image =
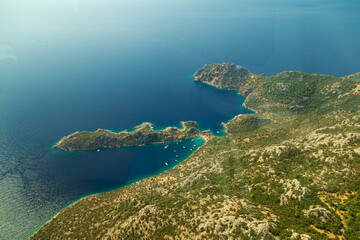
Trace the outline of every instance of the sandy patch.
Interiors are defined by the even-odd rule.
[[[360,94],[360,84],[356,84],[356,88],[355,88],[351,91],[355,94]]]

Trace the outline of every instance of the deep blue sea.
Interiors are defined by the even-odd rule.
[[[247,68],[252,72],[268,75],[287,70],[297,70],[342,76],[360,71],[360,26],[360,1],[328,0],[180,0],[101,0],[34,0],[30,1],[14,0],[1,0],[0,5],[0,239],[23,239],[37,229],[61,209],[83,196],[117,188],[172,167],[189,156],[202,143],[202,139],[171,144],[165,151],[164,145],[103,150],[99,152],[64,153],[51,150],[52,145],[62,137],[78,130],[94,130],[104,128],[118,131],[131,128],[145,121],[154,122],[156,129],[168,126],[179,126],[179,121],[196,120],[202,129],[210,129],[215,133],[222,130],[221,122],[225,122],[238,114],[251,112],[241,107],[243,98],[230,91],[222,91],[192,81],[191,75],[206,63],[227,61],[234,62]],[[190,150],[195,142],[197,147]]]

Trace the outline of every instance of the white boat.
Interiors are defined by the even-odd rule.
[[[176,152],[176,150],[173,151]]]
[[[100,149],[97,149],[97,152],[100,152]]]
[[[166,167],[168,164],[169,163],[165,163]]]
[[[185,146],[182,147],[185,149]]]
[[[163,148],[166,149],[167,149],[169,145],[167,145]]]

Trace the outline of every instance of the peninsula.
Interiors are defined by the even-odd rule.
[[[220,88],[236,90],[246,97],[244,105],[254,110],[255,114],[237,115],[225,125],[227,136],[211,138],[188,158],[172,169],[117,190],[85,197],[60,212],[28,239],[267,239],[279,240],[286,239],[317,240],[328,239],[360,239],[360,73],[342,77],[306,73],[298,71],[288,71],[269,76],[253,74],[244,68],[231,63],[217,63],[204,66],[195,73],[194,80]],[[106,145],[95,145],[94,149]]]
[[[55,149],[65,151],[84,151],[95,150],[103,148],[119,148],[125,146],[140,146],[154,144],[182,141],[186,139],[195,137],[200,135],[200,131],[197,129],[198,125],[195,121],[188,121],[184,122],[181,122],[182,128],[180,129],[176,127],[168,127],[162,130],[155,131],[152,123],[147,122],[135,127],[133,131],[122,131],[118,133],[103,129],[99,129],[93,132],[86,131],[76,132],[64,137],[52,147]],[[203,134],[210,134],[206,130]]]
[[[193,76],[194,82],[202,82],[220,89],[231,90],[238,90],[240,94],[245,96],[252,91],[252,86],[257,78],[261,76],[256,74],[250,73],[247,69],[233,63],[225,62],[223,63],[207,64],[202,68],[198,69]]]

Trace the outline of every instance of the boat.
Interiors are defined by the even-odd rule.
[[[167,149],[169,145],[167,145],[163,148],[166,149]]]
[[[165,163],[166,166],[168,166],[168,163]]]
[[[100,152],[100,149],[97,149],[97,152]]]

